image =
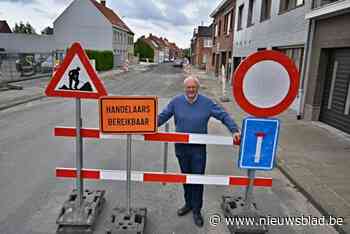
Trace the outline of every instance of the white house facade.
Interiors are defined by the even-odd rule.
[[[286,54],[293,59],[301,74],[305,50],[304,49],[307,38],[307,29],[308,23],[304,16],[311,1],[299,0],[237,0],[236,7],[235,31],[234,36],[233,49],[233,55],[234,69],[238,66],[241,60],[250,54],[260,50],[271,49],[277,50]],[[291,108],[298,111],[298,100],[293,103]]]
[[[47,53],[56,52],[56,59],[61,60],[66,50],[75,42],[80,42],[85,49],[102,51],[105,50],[113,51],[115,66],[121,66],[129,57],[133,56],[133,46],[134,34],[124,22],[119,17],[115,12],[106,6],[106,1],[86,0],[74,0],[61,14],[54,22],[54,31],[53,35],[34,35],[11,33],[0,33],[0,48],[7,52],[26,53]]]

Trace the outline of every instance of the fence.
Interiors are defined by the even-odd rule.
[[[56,59],[54,58],[56,57],[54,52],[50,53],[0,53],[0,86],[5,86],[10,83],[28,79],[43,77],[47,76],[51,76],[55,63]]]

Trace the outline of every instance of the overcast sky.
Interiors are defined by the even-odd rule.
[[[203,22],[204,25],[209,25],[211,22],[209,15],[222,0],[107,0],[107,6],[115,11],[131,29],[135,34],[136,39],[142,35],[146,35],[150,33],[167,38],[171,41],[176,42],[179,47],[184,48],[189,47],[194,27],[199,26]],[[35,29],[38,34],[47,26],[53,26],[53,22],[73,0],[0,0],[0,20],[6,20],[12,29],[16,22],[22,21],[26,24],[27,20]]]

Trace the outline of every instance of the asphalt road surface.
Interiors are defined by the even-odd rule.
[[[62,205],[75,185],[75,180],[55,179],[55,167],[75,167],[75,139],[53,137],[52,131],[55,126],[75,126],[75,101],[70,99],[45,98],[40,101],[36,101],[0,112],[0,234],[25,234],[35,233],[40,234],[55,233],[57,227],[55,222]],[[182,234],[205,233],[229,233],[223,221],[214,227],[209,224],[208,219],[211,215],[222,214],[220,204],[222,195],[244,195],[244,187],[205,186],[203,214],[205,223],[203,228],[195,227],[191,214],[178,218],[175,211],[183,205],[182,185],[168,184],[169,185],[132,183],[132,207],[146,207],[148,211],[145,233],[151,234],[176,233]],[[175,95],[182,91],[183,74],[181,68],[173,68],[169,63],[146,69],[141,69],[106,79],[105,83],[110,94],[121,95],[159,95],[160,109]],[[266,215],[277,217],[295,217],[306,216],[318,217],[322,215],[295,189],[295,187],[276,169],[271,172],[256,173],[260,176],[273,177],[273,188],[258,188],[254,190],[255,200],[261,211]],[[114,170],[124,170],[126,166],[126,137],[121,135],[120,139],[108,140],[84,140],[84,167]],[[104,233],[104,226],[108,219],[112,208],[116,206],[126,206],[126,183],[114,181],[86,181],[85,188],[106,190],[106,203],[97,224],[95,233]],[[238,149],[227,146],[208,146],[207,174],[228,175],[245,175],[246,171],[238,169],[236,165]],[[134,140],[132,147],[132,169],[142,171],[162,171],[162,143],[146,142]],[[307,233],[336,233],[333,228],[326,226],[290,226],[269,226],[269,233],[280,234]],[[83,127],[98,127],[98,108],[96,100],[82,101]],[[169,153],[168,171],[180,172],[172,144],[170,144]],[[229,135],[228,131],[217,121],[211,120],[209,128],[211,133],[219,135]],[[23,85],[40,85],[34,81],[22,82]],[[210,87],[204,91],[210,92]]]

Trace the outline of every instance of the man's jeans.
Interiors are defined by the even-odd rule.
[[[204,174],[206,165],[206,153],[200,153],[196,152],[196,153],[190,151],[176,155],[178,159],[182,173],[191,174]],[[199,184],[184,184],[184,195],[186,206],[192,208],[194,213],[199,213],[202,207],[203,201],[203,185]]]

